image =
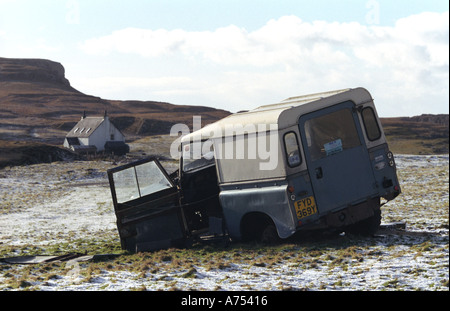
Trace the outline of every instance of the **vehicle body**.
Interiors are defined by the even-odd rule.
[[[381,219],[381,199],[392,200],[401,192],[397,177],[394,158],[388,147],[371,95],[363,87],[289,98],[279,104],[264,106],[245,112],[236,113],[181,138],[180,166],[176,183],[155,159],[149,159],[108,171],[119,228],[122,241],[128,236],[133,236],[130,241],[122,244],[125,249],[136,251],[174,245],[202,232],[219,235],[224,233],[233,240],[250,240],[255,239],[270,241],[287,238],[299,231],[321,229],[371,234],[377,230]],[[141,167],[148,164],[162,172],[151,174],[165,177],[165,188],[141,196],[137,199],[117,201],[117,177],[125,170],[134,169],[136,177]]]

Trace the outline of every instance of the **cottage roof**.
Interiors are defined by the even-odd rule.
[[[77,137],[84,138],[88,137],[104,122],[105,118],[103,117],[83,117],[66,136],[67,137]]]

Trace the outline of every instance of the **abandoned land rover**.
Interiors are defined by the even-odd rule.
[[[109,170],[108,174],[122,248],[131,252],[142,251],[182,245],[198,236],[225,236],[232,240],[256,240],[267,242],[289,238],[299,231],[312,230],[331,230],[368,235],[376,233],[381,221],[381,206],[399,195],[401,191],[397,177],[394,156],[389,150],[371,95],[362,87],[288,98],[277,104],[262,106],[253,110],[236,113],[179,138],[179,170],[170,176],[156,158],[150,158],[141,160]]]

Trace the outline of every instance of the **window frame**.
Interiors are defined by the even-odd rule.
[[[180,165],[182,173],[190,173],[195,171],[204,169],[211,166],[216,165],[215,159],[214,148],[214,144],[209,140],[205,140],[203,141],[191,142],[180,145],[182,149],[181,152]],[[196,143],[200,143],[200,158],[196,159],[190,157],[194,157],[194,144],[198,144]],[[207,142],[211,143],[210,148],[210,152],[204,155],[203,151],[204,145]],[[189,161],[186,165],[186,160],[185,153],[189,152]],[[184,149],[189,146],[188,150]],[[205,155],[208,155],[209,159]]]
[[[360,125],[360,121],[354,120],[353,110],[348,107],[344,107],[316,116],[307,119],[303,125],[303,129],[306,140],[306,147],[311,160],[316,161],[341,152],[347,150],[360,146],[364,143],[364,136],[360,135],[356,122]],[[331,124],[336,120],[341,120],[336,124],[340,125],[337,129],[343,130],[342,133],[333,133],[329,139],[324,139],[330,132],[330,128],[322,129],[321,125],[327,123]],[[327,151],[325,145],[335,142],[339,144],[337,148],[332,148]],[[342,122],[342,118],[348,118],[349,122]],[[326,118],[331,118],[327,122]],[[321,129],[318,131],[315,129]]]
[[[297,135],[295,131],[289,131],[285,133],[284,133],[283,137],[284,151],[287,164],[290,168],[294,168],[299,166],[302,164],[303,160],[301,154],[299,142]],[[289,161],[289,157],[288,150],[286,142],[286,136],[290,134],[294,134],[295,140],[296,142],[299,159],[299,162],[296,164],[295,165],[291,165]]]
[[[169,175],[165,171],[161,165],[153,159],[144,159],[144,160],[121,167],[116,170],[112,169],[108,174],[111,183],[112,180],[114,191],[113,197],[117,204],[125,205],[128,202],[135,201],[162,191],[166,191],[175,187]],[[162,186],[158,188],[149,188],[148,186],[155,184],[152,179],[145,179],[146,176],[159,177],[161,182],[157,184]],[[145,174],[149,172],[158,172],[159,169],[160,174]],[[146,168],[150,164],[150,170]]]
[[[378,120],[376,119],[378,119],[373,108],[370,106],[366,106],[368,107],[364,107],[361,111],[361,117],[363,122],[365,133],[366,136],[369,141],[375,141],[381,138],[382,135]],[[378,135],[374,139],[373,136],[369,134],[371,133],[368,129],[366,122],[366,117],[364,113],[367,109],[368,112],[370,109],[371,114],[370,117],[374,119],[373,120],[376,126],[376,130],[378,131]]]

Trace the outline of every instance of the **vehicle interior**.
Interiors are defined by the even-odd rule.
[[[211,221],[222,219],[222,211],[219,200],[219,190],[217,174],[214,158],[212,153],[203,156],[198,159],[193,158],[188,145],[184,147],[186,151],[180,160],[181,166],[179,178],[180,182],[179,184],[181,191],[181,204],[188,228],[193,234],[210,230]]]

